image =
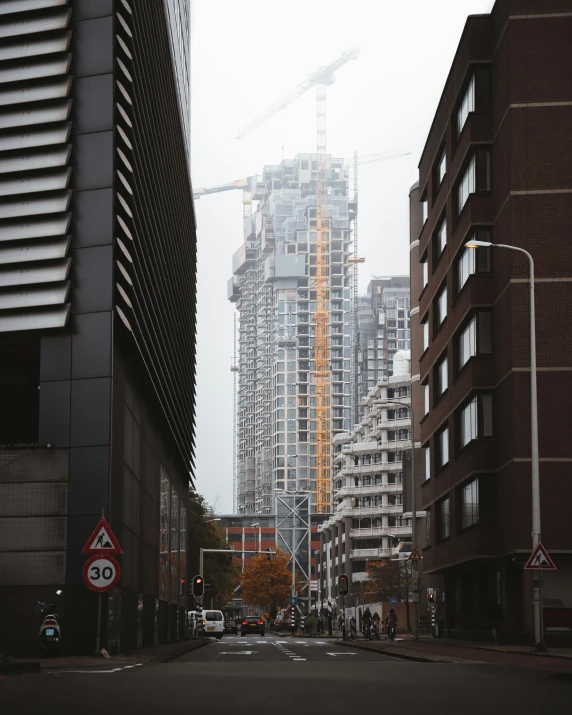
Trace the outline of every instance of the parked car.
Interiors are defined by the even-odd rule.
[[[237,635],[238,633],[238,627],[237,622],[233,619],[227,618],[224,622],[224,633],[232,634]]]
[[[214,637],[219,640],[222,639],[224,631],[224,617],[222,611],[216,610],[207,610],[203,612],[204,627],[205,637]]]
[[[241,626],[241,636],[245,637],[244,636],[250,633],[255,633],[264,636],[265,634],[264,620],[260,617],[256,616],[250,617],[251,616],[243,618]]]

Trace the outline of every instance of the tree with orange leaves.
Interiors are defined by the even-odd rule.
[[[279,606],[287,604],[291,593],[292,578],[290,561],[287,555],[277,549],[276,554],[272,555],[261,554],[253,559],[246,567],[241,576],[242,598],[246,604],[262,607],[269,610],[273,619],[276,615]],[[300,590],[300,583],[296,577],[296,589]]]

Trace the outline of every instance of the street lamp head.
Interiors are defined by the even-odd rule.
[[[492,242],[488,242],[476,240],[471,240],[465,244],[465,247],[468,248],[489,247],[493,245]]]
[[[221,521],[221,518],[215,518],[207,520],[206,521],[205,523],[208,523],[217,521]]]

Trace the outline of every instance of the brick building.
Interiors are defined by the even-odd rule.
[[[536,295],[542,540],[559,569],[544,575],[544,622],[550,640],[572,630],[572,533],[569,523],[572,500],[572,456],[570,396],[572,392],[572,334],[570,316],[572,297],[572,90],[569,71],[572,61],[572,2],[568,0],[497,0],[491,14],[468,18],[419,162],[419,183],[411,189],[411,305],[413,405],[420,420],[413,426],[423,463],[420,507],[428,512],[423,537],[424,573],[440,579],[446,595],[446,620],[455,631],[487,630],[490,605],[497,599],[503,606],[506,633],[532,632],[532,575],[522,569],[531,548],[530,351],[528,265],[525,257],[507,249],[464,249],[469,238],[521,246],[532,254],[536,265]]]

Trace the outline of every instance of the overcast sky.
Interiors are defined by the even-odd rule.
[[[418,177],[417,164],[468,14],[490,13],[493,0],[411,0],[402,3],[385,0],[248,0],[191,0],[191,120],[192,142],[191,170],[194,189],[214,186],[261,172],[264,164],[276,164],[299,153],[316,151],[316,90],[310,90],[287,109],[239,141],[235,139],[237,131],[320,67],[355,45],[361,48],[360,57],[338,70],[336,82],[327,92],[327,151],[340,157],[377,153],[405,147],[412,155],[362,166],[359,173],[359,253],[367,259],[360,269],[360,289],[363,293],[371,276],[408,273],[408,190]],[[230,369],[233,346],[233,305],[226,300],[227,281],[231,276],[231,258],[242,242],[242,191],[205,196],[195,203],[198,226],[197,490],[221,513],[232,513],[232,479],[233,381]]]

